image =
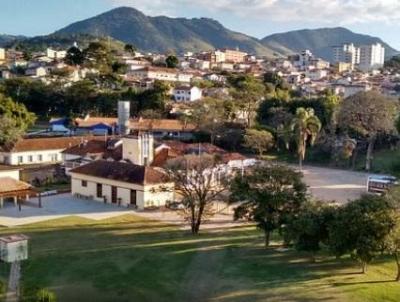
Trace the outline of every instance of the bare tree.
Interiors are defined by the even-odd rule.
[[[192,234],[198,234],[203,221],[214,214],[213,207],[213,202],[224,197],[223,193],[227,190],[228,184],[227,177],[223,176],[224,169],[217,156],[205,155],[188,155],[168,161],[165,167],[171,179],[175,184],[175,193],[181,197],[184,208],[183,212],[185,220],[189,222],[191,226],[191,230]]]

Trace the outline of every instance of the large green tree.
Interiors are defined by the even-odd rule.
[[[15,102],[10,98],[0,94],[0,145],[7,145],[12,144],[20,138],[30,126],[34,123],[36,118],[34,114],[28,111],[24,105]]]
[[[85,59],[85,54],[77,47],[75,46],[71,46],[67,51],[66,57],[65,58],[65,62],[69,65],[76,66],[81,65],[84,63]]]
[[[398,112],[398,101],[390,97],[385,96],[375,91],[369,91],[367,92],[361,92],[351,96],[343,101],[339,115],[338,122],[338,126],[344,131],[366,142],[368,146],[366,156],[365,168],[368,172],[370,170],[373,156],[374,145],[379,134],[388,134],[395,131],[395,123]]]
[[[302,163],[305,157],[308,142],[313,145],[322,126],[320,121],[318,117],[314,114],[314,110],[311,108],[298,108],[294,117],[291,124],[291,127],[294,132],[294,138],[296,142],[298,156],[299,158],[299,166],[302,170]]]
[[[174,55],[169,55],[166,59],[166,64],[168,68],[176,68],[178,66],[179,62],[178,58]]]
[[[244,136],[244,146],[251,149],[256,151],[260,157],[264,154],[263,153],[267,151],[274,146],[274,137],[269,131],[263,130],[251,129],[247,129]]]
[[[392,187],[386,195],[385,198],[394,209],[392,218],[393,217],[395,221],[395,225],[389,234],[385,243],[385,247],[386,251],[390,253],[394,258],[396,263],[397,271],[396,277],[396,281],[400,281],[400,210],[400,186],[396,186]]]
[[[102,41],[97,42],[91,42],[88,46],[83,52],[85,57],[85,64],[91,67],[96,68],[102,73],[111,73],[111,67],[113,59],[112,56],[111,51],[106,43]]]
[[[296,250],[301,251],[311,252],[312,260],[315,261],[315,254],[322,249],[322,244],[327,244],[329,237],[329,226],[334,218],[336,207],[329,205],[325,202],[315,201],[308,201],[288,222],[285,229],[286,236],[286,240],[294,243]]]
[[[228,100],[222,100],[214,98],[208,97],[192,105],[192,112],[189,117],[189,121],[190,121],[196,125],[198,129],[210,136],[210,141],[213,145],[215,143],[218,135],[224,127],[224,124],[232,119],[232,110],[228,103],[232,103]]]
[[[395,218],[393,215],[393,207],[384,197],[372,195],[363,195],[362,197],[349,203],[338,210],[329,228],[329,246],[331,250],[337,257],[346,254],[350,254],[361,263],[362,271],[364,274],[367,269],[367,265],[379,254],[383,251],[388,236],[396,224]]]
[[[248,75],[240,75],[230,79],[230,82],[233,88],[231,92],[237,106],[237,110],[239,114],[243,116],[246,121],[247,128],[251,128],[257,113],[259,106],[265,95],[265,87],[261,81],[252,76]]]
[[[239,219],[243,218],[251,221],[255,221],[260,229],[264,231],[265,235],[265,245],[269,246],[271,232],[280,229],[290,218],[293,214],[298,212],[302,205],[307,199],[307,189],[305,184],[302,180],[302,174],[291,169],[289,167],[277,165],[266,165],[256,167],[243,175],[238,175],[231,184],[231,190],[230,199],[232,203],[240,202],[239,206],[235,210],[234,218]]]

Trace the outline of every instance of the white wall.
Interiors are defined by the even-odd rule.
[[[190,90],[186,89],[175,89],[174,92],[174,99],[179,102],[182,101],[196,101],[201,99],[202,97],[202,91],[200,88],[196,87],[192,87]]]
[[[143,186],[136,184],[117,181],[79,174],[75,173],[71,173],[71,192],[73,195],[78,194],[85,196],[91,196],[95,201],[104,202],[103,198],[99,198],[96,196],[97,186],[98,183],[102,184],[102,195],[107,197],[107,203],[112,203],[111,186],[117,187],[117,198],[121,198],[121,206],[130,206],[130,190],[136,190],[137,194],[136,197],[138,209],[144,209],[144,208],[152,205],[159,206],[163,206],[168,200],[172,201],[174,196],[173,191],[174,184],[170,183],[159,185],[153,185]],[[87,187],[82,187],[82,180],[87,180]],[[160,188],[160,186],[168,188],[167,192],[163,192]]]
[[[134,76],[141,78],[147,78],[160,80],[174,82],[182,82],[189,83],[191,80],[193,76],[191,74],[187,74],[178,72],[168,72],[161,70],[149,70],[151,71],[143,70],[131,70],[127,72],[129,75]]]
[[[20,180],[20,171],[18,170],[2,170],[4,171],[0,171],[0,178],[4,177],[8,177],[12,178],[16,180]]]
[[[0,259],[4,261],[9,263],[13,262],[17,260],[24,260],[28,258],[28,242],[27,240],[24,240],[20,241],[8,243],[7,243],[0,241]]]
[[[65,149],[60,149],[56,150],[43,150],[39,151],[19,152],[4,152],[0,153],[0,163],[4,164],[15,165],[24,165],[44,163],[54,163],[61,162],[63,158],[61,152]],[[22,157],[22,162],[19,161],[19,157]],[[56,156],[56,160],[52,156]],[[39,157],[39,156],[41,156],[41,161]],[[32,159],[32,161],[29,160]]]

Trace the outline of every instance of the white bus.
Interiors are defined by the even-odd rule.
[[[397,178],[393,176],[383,175],[373,175],[368,177],[367,186],[367,192],[372,193],[376,193],[381,194],[379,193],[384,193],[394,185],[398,184]]]

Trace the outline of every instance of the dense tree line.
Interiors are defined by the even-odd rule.
[[[329,253],[337,257],[349,255],[359,262],[363,273],[367,272],[367,265],[377,257],[383,254],[388,254],[393,256],[398,268],[396,280],[400,281],[400,241],[399,237],[400,227],[399,213],[400,201],[400,187],[395,187],[384,195],[364,195],[357,199],[340,206],[334,203],[328,203],[313,200],[308,196],[306,186],[302,179],[302,174],[285,166],[273,165],[262,165],[248,171],[243,175],[239,175],[230,183],[230,203],[239,203],[235,210],[235,218],[254,221],[265,234],[265,245],[269,247],[271,240],[271,234],[275,232],[281,235],[278,240],[283,240],[287,246],[293,246],[296,250],[310,253],[310,257],[314,262],[319,252]]]
[[[89,113],[102,116],[115,116],[117,108],[117,101],[122,99],[132,101],[132,116],[138,115],[142,110],[151,109],[159,111],[164,114],[166,109],[167,93],[169,89],[168,85],[160,82],[156,82],[153,89],[140,92],[129,88],[118,90],[106,89],[102,90],[98,88],[95,79],[88,79],[76,82],[67,87],[57,82],[47,85],[42,82],[23,78],[16,78],[3,81],[0,85],[0,92],[21,104],[25,105],[29,111],[36,113],[40,118],[47,118],[55,116],[74,116]]]

